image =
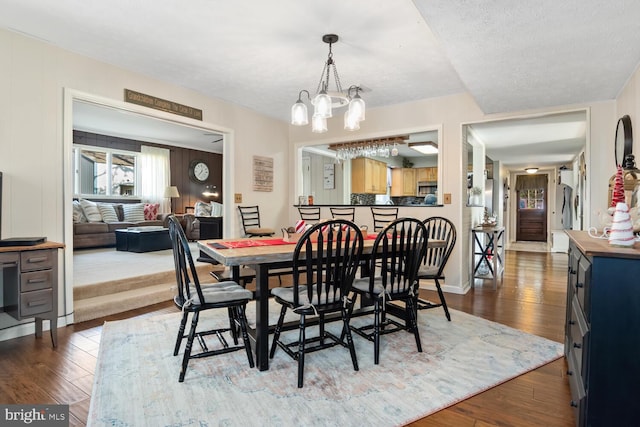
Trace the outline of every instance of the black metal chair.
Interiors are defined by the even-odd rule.
[[[277,347],[282,348],[289,356],[298,361],[298,387],[303,387],[303,378],[305,354],[338,345],[349,347],[354,370],[358,370],[357,358],[349,326],[349,294],[359,263],[362,252],[363,239],[361,231],[354,223],[343,220],[332,220],[324,223],[315,225],[305,232],[296,245],[293,256],[293,286],[274,288],[271,293],[282,307],[275,331],[269,357],[273,358]],[[299,316],[299,336],[297,341],[287,343],[280,340],[286,309],[290,309]],[[325,314],[340,313],[343,326],[340,338],[325,330]],[[319,336],[306,339],[307,316],[318,315]],[[324,234],[319,232],[326,224],[331,232]]]
[[[430,217],[424,221],[429,241],[423,263],[418,271],[417,280],[433,280],[440,300],[439,304],[418,298],[417,310],[443,307],[447,320],[451,320],[450,314],[441,287],[440,281],[445,279],[443,272],[447,261],[451,253],[456,242],[456,229],[453,223],[448,219],[441,217]]]
[[[371,207],[371,210],[373,219],[374,231],[376,232],[380,231],[385,228],[388,224],[397,219],[398,213],[399,208],[395,207],[390,208],[388,207]]]
[[[174,348],[174,356],[178,355],[182,340],[187,337],[179,378],[179,382],[183,383],[189,360],[222,354],[245,349],[250,367],[255,367],[247,329],[247,321],[245,311],[246,304],[252,298],[252,293],[231,281],[201,285],[194,264],[187,238],[178,220],[172,214],[168,223],[174,258],[177,288],[177,293],[174,299],[175,305],[182,310],[182,317]],[[211,330],[196,331],[201,310],[227,308],[229,315],[229,325]],[[209,335],[216,335],[220,343],[219,348],[210,350],[204,338]],[[196,338],[203,351],[194,354],[192,346]],[[222,333],[230,332],[235,345],[230,346]],[[184,335],[189,314],[193,314],[188,335]],[[238,345],[237,329],[239,327],[242,335],[243,345]]]
[[[244,234],[249,237],[253,237],[272,236],[276,233],[274,229],[261,227],[259,210],[259,206],[237,206],[241,216]]]
[[[330,207],[330,211],[332,215],[332,218],[337,219],[343,219],[348,220],[353,222],[355,219],[355,208],[351,207]]]
[[[374,363],[379,364],[380,342],[380,336],[386,334],[404,330],[412,332],[415,338],[418,352],[422,352],[417,322],[416,302],[417,298],[417,272],[424,255],[427,243],[426,228],[422,222],[413,218],[401,218],[392,222],[379,233],[373,245],[372,254],[369,265],[370,272],[369,277],[358,278],[353,282],[352,290],[356,295],[354,303],[358,296],[373,300],[374,306],[374,323],[359,327],[350,327],[354,332],[374,343]],[[406,319],[402,323],[387,316],[387,305],[390,300],[404,302],[407,308],[402,310],[396,307]]]
[[[301,219],[307,223],[312,225],[317,223],[320,219],[321,211],[320,207],[314,207],[308,206],[310,207],[298,207]]]

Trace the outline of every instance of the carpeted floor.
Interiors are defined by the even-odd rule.
[[[305,388],[296,388],[297,363],[278,350],[269,370],[264,372],[249,368],[245,352],[240,352],[190,361],[184,383],[178,383],[180,356],[173,357],[172,351],[179,320],[179,313],[148,318],[108,322],[104,325],[95,375],[88,425],[183,426],[219,425],[232,426],[383,426],[402,425],[432,413],[561,357],[564,348],[561,344],[457,311],[452,311],[452,321],[448,323],[440,310],[420,311],[420,329],[424,352],[417,354],[412,335],[403,332],[382,336],[381,365],[373,365],[373,344],[354,335],[360,369],[354,372],[347,348],[337,347],[307,355],[305,367]],[[226,309],[201,316],[201,322],[226,322]],[[252,306],[248,310],[248,319],[255,318]],[[277,307],[272,307],[269,316],[277,316]],[[354,325],[369,319],[356,317]],[[329,328],[340,328],[335,322]]]

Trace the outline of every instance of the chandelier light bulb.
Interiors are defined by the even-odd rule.
[[[349,113],[355,120],[360,121],[365,121],[365,103],[358,93],[358,89],[356,89],[356,94],[349,104]]]
[[[327,94],[324,88],[321,92],[316,95],[312,101],[312,104],[314,104],[314,115],[318,115],[326,119],[332,117],[331,97]]]
[[[303,103],[301,99],[297,99],[299,100],[292,106],[291,111],[291,125],[302,126],[308,124],[308,113],[307,106]]]
[[[318,115],[314,114],[312,118],[312,132],[317,133],[322,133],[327,132],[328,128],[327,127],[327,123],[326,118],[322,117]]]
[[[352,115],[350,110],[346,110],[344,116],[344,129],[346,130],[353,131],[358,130],[360,129],[359,122],[353,115]]]

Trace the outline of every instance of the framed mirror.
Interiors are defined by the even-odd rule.
[[[632,137],[632,129],[631,120],[628,115],[625,115],[618,120],[615,135],[615,155],[616,169],[618,165],[623,166],[625,157],[632,153],[632,146],[633,142]]]

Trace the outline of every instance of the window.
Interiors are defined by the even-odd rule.
[[[74,169],[74,191],[76,195],[91,196],[139,196],[139,190],[136,185],[137,169],[137,159],[138,153],[77,145],[74,145],[73,151]]]
[[[524,189],[519,191],[519,209],[545,209],[544,203],[545,199],[544,194],[544,189]]]

